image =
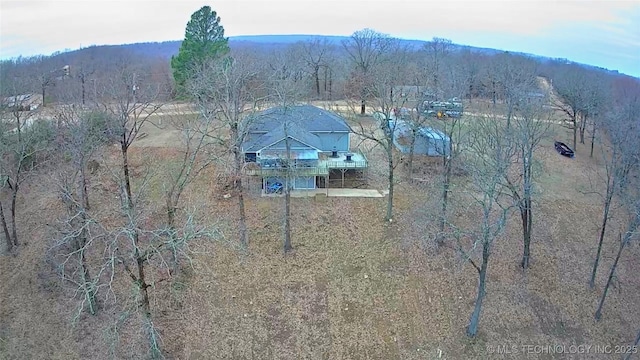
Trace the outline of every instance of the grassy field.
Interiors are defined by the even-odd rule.
[[[520,231],[517,215],[511,217],[505,234],[495,243],[488,272],[488,289],[477,338],[471,340],[464,335],[476,292],[477,272],[447,248],[436,250],[432,245],[437,188],[437,164],[424,164],[421,175],[425,182],[406,182],[403,168],[399,168],[395,208],[396,220],[390,224],[383,221],[386,199],[329,198],[319,201],[303,198],[292,199],[293,254],[282,256],[282,199],[251,197],[247,200],[250,232],[250,252],[244,256],[235,245],[235,199],[221,198],[214,168],[203,174],[185,193],[184,203],[200,207],[203,221],[218,226],[223,236],[194,246],[193,268],[188,267],[171,283],[161,283],[152,292],[152,309],[168,359],[538,359],[564,358],[603,359],[601,354],[560,355],[546,354],[490,354],[487,347],[504,346],[519,352],[523,345],[575,345],[610,346],[631,344],[640,324],[639,246],[633,244],[623,254],[615,288],[609,294],[601,322],[592,319],[616,247],[615,240],[619,226],[615,220],[608,235],[596,289],[586,286],[595,250],[601,211],[598,197],[587,193],[600,166],[597,159],[589,159],[587,145],[578,146],[576,159],[565,159],[555,152],[551,138],[546,140],[537,155],[543,166],[535,215],[531,268],[525,273],[518,267],[521,254]],[[16,257],[2,257],[0,264],[0,359],[75,359],[140,358],[143,328],[134,320],[121,324],[119,342],[113,345],[109,330],[122,311],[104,300],[104,309],[95,317],[85,315],[74,325],[69,289],[55,278],[44,257],[51,234],[48,226],[61,210],[54,191],[55,184],[44,177],[29,183],[20,200],[20,237],[27,243]],[[132,168],[140,173],[148,165],[161,174],[162,164],[176,157],[173,140],[163,138],[170,130],[154,127],[132,152]],[[91,179],[94,205],[101,207],[114,202],[107,171],[103,169]],[[454,194],[452,212],[461,225],[475,223],[475,214],[468,210],[463,196]],[[383,188],[383,154],[373,153],[368,159],[382,168],[372,170],[371,188]],[[124,277],[116,282],[122,300],[133,292]],[[117,152],[114,148],[104,154],[105,164],[115,164]],[[150,198],[162,206],[162,192],[150,190]],[[569,139],[563,128],[553,137]]]

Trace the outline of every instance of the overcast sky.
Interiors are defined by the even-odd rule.
[[[366,26],[397,37],[428,40],[434,37],[446,37],[456,43],[532,53],[545,56],[557,57],[604,67],[640,77],[640,0],[619,1],[593,0],[534,1],[416,0],[227,0],[209,1],[175,0],[171,1],[155,0],[24,0],[14,1],[0,0],[0,58],[44,54],[92,45],[179,40],[183,38],[185,25],[191,14],[202,6],[209,5],[221,16],[226,35],[296,34],[347,35]]]

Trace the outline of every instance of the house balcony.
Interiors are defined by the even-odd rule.
[[[322,154],[319,159],[319,166],[323,166],[330,170],[333,169],[364,169],[368,167],[368,161],[366,157],[363,153],[356,151],[352,152],[339,152],[331,154]]]
[[[319,159],[311,164],[303,162],[299,163],[295,161],[291,166],[287,166],[286,162],[282,161],[272,162],[274,161],[265,162],[258,160],[258,163],[252,163],[245,165],[245,174],[252,176],[273,177],[284,176],[288,173],[292,176],[328,176],[330,171],[334,169],[341,170],[347,170],[351,169],[358,170],[362,170],[368,168],[368,161],[365,155],[359,152],[341,152],[334,154],[320,154]]]

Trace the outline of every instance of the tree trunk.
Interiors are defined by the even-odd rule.
[[[592,158],[593,156],[595,139],[596,135],[597,128],[596,126],[596,122],[594,119],[592,126],[591,140],[590,153],[590,157]]]
[[[613,195],[613,184],[611,183],[611,179],[610,177],[607,186],[607,196],[605,202],[603,214],[603,218],[598,243],[597,251],[592,271],[591,277],[589,283],[590,288],[593,288],[595,285],[595,280],[599,263],[603,243],[607,224],[609,215],[610,207]]]
[[[292,250],[291,237],[290,219],[291,203],[290,191],[291,187],[291,173],[292,169],[291,154],[291,148],[289,139],[288,134],[287,124],[285,124],[285,140],[287,161],[286,165],[287,167],[286,172],[285,187],[284,192],[285,190],[284,229],[284,240],[283,249],[285,254]]]
[[[137,255],[136,261],[138,272],[138,285],[141,297],[141,302],[140,304],[142,308],[144,316],[147,318],[151,318],[150,302],[149,300],[148,289],[149,285],[146,282],[144,265],[145,259]]]
[[[411,179],[413,175],[413,166],[414,156],[416,137],[416,130],[412,128],[412,135],[409,153],[409,162],[408,166],[409,170],[409,179]]]
[[[175,205],[173,201],[173,192],[169,191],[167,194],[166,203],[167,227],[168,225],[169,229],[173,231],[175,228],[175,213],[176,209]]]
[[[96,293],[94,285],[90,275],[89,269],[87,265],[84,248],[86,244],[87,238],[86,230],[83,229],[81,232],[81,242],[78,253],[81,270],[81,279],[84,293],[89,306],[89,312],[91,315],[95,315],[97,311],[96,304]],[[83,212],[82,219],[82,227],[86,226],[87,219],[85,214]]]
[[[293,249],[291,242],[290,216],[291,203],[290,192],[290,180],[288,176],[286,180],[285,193],[285,207],[284,230],[284,243],[283,248],[285,254]]]
[[[523,229],[523,257],[521,263],[521,267],[526,270],[529,266],[530,256],[530,248],[532,225],[531,200],[525,197],[524,202],[523,209],[521,209],[521,214]]]
[[[141,299],[140,305],[142,309],[144,319],[147,326],[147,334],[150,348],[151,358],[156,359],[161,357],[161,352],[160,347],[155,330],[152,323],[152,319],[148,289],[149,285],[146,283],[144,266],[145,260],[138,255],[136,260],[138,271],[138,288],[140,293]]]
[[[172,257],[171,272],[175,274],[178,272],[180,264],[179,263],[179,258],[176,247],[175,248],[177,234],[175,224],[175,217],[177,205],[177,199],[174,199],[174,189],[172,188],[167,192],[166,197],[166,206],[167,226],[169,233],[169,240],[172,245],[171,248]]]
[[[11,214],[11,218],[12,236],[13,245],[17,247],[19,244],[17,235],[16,214],[16,209],[17,197],[19,189],[19,185],[18,185],[17,180],[14,184],[12,191],[11,206],[10,210]]]
[[[523,156],[523,196],[521,209],[521,217],[523,229],[523,257],[521,263],[521,267],[526,270],[529,267],[530,257],[530,246],[532,234],[532,221],[533,217],[532,210],[532,193],[531,152],[528,156]]]
[[[392,144],[388,144],[387,154],[388,158],[388,174],[389,190],[387,206],[386,217],[386,221],[392,221],[393,215],[393,207],[394,185],[394,164],[393,151]]]
[[[586,143],[584,141],[584,136],[586,127],[587,119],[587,115],[583,114],[581,117],[579,132],[580,130],[580,143],[582,144]]]
[[[320,99],[321,92],[320,91],[320,85],[319,70],[319,66],[315,66],[314,71],[314,78],[316,90],[317,98]]]
[[[486,275],[488,263],[490,252],[489,253],[490,242],[485,239],[483,246],[483,258],[481,267],[479,271],[479,279],[477,295],[474,308],[467,331],[467,335],[470,337],[475,337],[477,333],[483,301],[486,294]]]
[[[139,236],[137,229],[133,228],[131,233],[134,250],[133,258],[135,259],[138,272],[137,283],[141,298],[140,306],[142,307],[144,318],[148,320],[151,324],[151,314],[148,290],[149,285],[146,282],[144,265],[146,260],[140,251],[139,240]],[[126,135],[123,135],[121,142],[122,165],[123,169],[125,185],[125,191],[127,198],[127,210],[130,216],[134,209],[131,186],[130,175],[128,163],[128,148]],[[150,341],[152,345],[152,355],[157,354],[157,347],[154,349],[153,334],[149,333]]]
[[[239,229],[240,243],[245,249],[248,248],[248,231],[246,223],[246,215],[244,199],[243,194],[243,188],[242,179],[239,179],[237,184],[238,194],[239,219]]]
[[[96,290],[92,281],[87,263],[85,254],[88,237],[88,233],[87,226],[88,222],[87,209],[84,205],[85,204],[83,191],[84,183],[81,181],[76,184],[78,190],[83,198],[77,203],[69,200],[67,210],[70,217],[70,224],[73,229],[80,229],[79,233],[74,239],[73,247],[78,259],[80,269],[79,273],[81,289],[88,304],[88,311],[91,315],[95,315],[97,310],[96,305]]]
[[[496,88],[496,84],[494,80],[492,80],[492,103],[495,108],[496,104],[497,98]]]
[[[86,169],[85,170],[86,165],[83,161],[80,172],[80,184],[82,201],[82,205],[83,205],[85,210],[89,210],[90,208],[89,203],[89,199],[87,186]]]
[[[85,96],[86,92],[85,85],[85,81],[84,74],[80,75],[80,83],[82,86],[82,105],[86,104],[85,103]]]
[[[640,330],[639,330],[634,342],[632,346],[631,344],[631,351],[627,352],[627,354],[624,359],[625,360],[630,360],[632,355],[636,353],[635,349],[638,349],[638,345],[640,344]]]
[[[46,91],[46,85],[43,84],[42,87],[42,107],[45,107],[46,105],[45,95]]]
[[[573,114],[572,116],[573,132],[573,150],[576,151],[578,126],[577,121],[577,114]]]
[[[506,125],[506,129],[510,129],[511,120],[513,112],[513,105],[512,107],[511,102],[509,99],[509,103],[507,105]]]
[[[611,267],[607,282],[606,284],[601,298],[597,309],[595,313],[595,320],[598,321],[601,319],[602,311],[603,306],[606,299],[607,294],[614,277],[617,267],[619,261],[623,250],[633,235],[633,231],[629,231],[625,234],[624,241],[621,237],[619,248],[616,257],[612,266]]]
[[[448,161],[445,155],[445,161],[443,177],[443,185],[441,211],[440,216],[439,233],[436,239],[438,245],[442,245],[444,241],[444,237],[446,221],[447,217],[448,195],[450,186],[451,164],[450,158]]]
[[[326,96],[327,91],[328,79],[328,72],[327,67],[324,67],[323,76],[323,90]]]
[[[329,99],[327,100],[332,100],[332,71],[333,70],[329,69]]]
[[[91,315],[96,315],[97,311],[96,296],[95,289],[90,275],[89,270],[86,264],[86,260],[84,251],[81,251],[81,258],[82,278],[83,285],[86,298],[89,308],[88,310]]]
[[[123,169],[125,184],[125,190],[127,198],[127,205],[129,209],[133,209],[133,203],[131,186],[130,181],[130,177],[128,161],[128,147],[126,144],[126,139],[123,139],[121,145],[121,149],[123,165]]]
[[[11,251],[13,247],[13,241],[11,238],[4,214],[2,202],[0,200],[0,223],[2,226],[6,241],[7,247],[7,252],[11,252]]]
[[[239,219],[239,230],[240,244],[244,249],[248,249],[248,237],[246,221],[246,214],[243,193],[244,191],[242,179],[242,154],[239,147],[237,145],[234,149],[234,161],[235,183],[234,183],[236,190],[238,199]],[[238,135],[236,131],[233,135],[234,139],[238,139]]]

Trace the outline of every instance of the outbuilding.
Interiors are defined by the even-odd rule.
[[[398,120],[394,130],[394,137],[393,142],[397,149],[403,153],[409,153],[411,150],[412,137],[415,136],[415,141],[413,145],[413,150],[414,154],[424,155],[437,157],[442,156],[449,156],[450,148],[450,140],[448,136],[439,130],[429,127],[421,126],[417,127],[413,127],[408,123],[402,120]]]

